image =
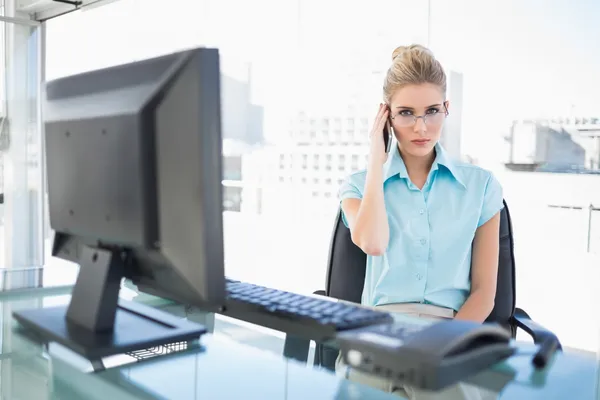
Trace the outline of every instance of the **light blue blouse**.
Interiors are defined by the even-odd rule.
[[[501,186],[490,172],[474,165],[450,160],[441,145],[435,147],[436,157],[424,187],[420,190],[410,181],[407,170],[396,145],[384,165],[384,195],[390,231],[388,248],[382,256],[367,256],[366,274],[361,303],[371,306],[394,303],[419,302],[450,308],[458,311],[470,293],[470,275],[472,242],[477,228],[485,223],[503,208],[503,194]],[[350,175],[342,184],[339,194],[340,200],[351,198],[361,199],[364,191],[366,174],[364,170]]]

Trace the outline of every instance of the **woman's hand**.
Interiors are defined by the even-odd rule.
[[[371,131],[369,135],[370,141],[370,149],[369,158],[370,164],[375,163],[378,165],[383,165],[387,159],[387,154],[385,150],[384,131],[389,115],[389,107],[385,104],[380,104],[380,106]]]
[[[389,242],[389,226],[384,196],[383,165],[387,159],[383,135],[385,126],[389,113],[386,104],[381,104],[370,134],[370,147],[369,160],[362,199],[348,198],[342,201],[342,206],[350,228],[352,241],[367,254],[373,256],[380,256],[386,253]]]

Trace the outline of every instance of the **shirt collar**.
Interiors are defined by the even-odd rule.
[[[384,181],[386,181],[390,178],[397,175],[401,178],[409,178],[405,164],[400,154],[398,146],[394,145],[387,160],[384,165]],[[439,169],[440,165],[449,171],[455,180],[461,185],[466,188],[462,176],[454,163],[450,158],[439,142],[435,145],[436,157],[432,166],[432,171]]]

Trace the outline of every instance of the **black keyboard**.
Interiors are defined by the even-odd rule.
[[[338,332],[349,330],[362,327],[393,322],[391,314],[366,308],[349,303],[333,301],[322,298],[302,295],[260,286],[244,282],[227,279],[226,285],[227,297],[226,307],[223,314],[239,319],[288,333],[300,337],[316,340],[323,340],[335,337]]]

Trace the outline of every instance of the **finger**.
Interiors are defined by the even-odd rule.
[[[389,111],[386,108],[381,115],[378,121],[378,130],[383,130],[385,126],[387,119],[389,115]]]
[[[373,127],[375,131],[378,131],[383,128],[379,128],[381,121],[381,119],[384,114],[386,108],[384,104],[380,103],[378,111],[376,117],[375,116]],[[369,135],[371,137],[373,133],[373,129]]]
[[[381,117],[382,113],[385,111],[385,107],[384,104],[380,104],[379,107],[375,120],[376,121],[378,121]]]
[[[387,110],[387,106],[384,104],[380,104],[380,107],[377,114],[375,119],[375,123],[379,123],[382,118]]]
[[[386,120],[389,116],[390,112],[388,108],[387,107],[384,111],[382,118],[382,119]]]

